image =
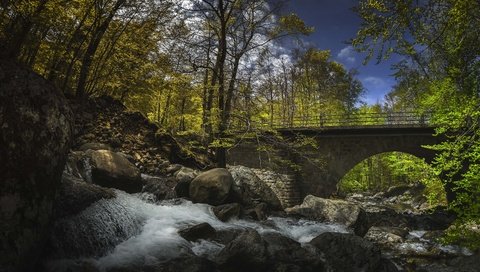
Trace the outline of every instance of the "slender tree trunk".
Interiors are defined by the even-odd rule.
[[[236,56],[234,60],[234,63],[229,84],[227,91],[226,99],[225,104],[225,108],[222,117],[222,123],[223,121],[225,127],[227,127],[230,120],[233,100],[235,87],[236,83],[236,79],[239,67],[240,60],[240,56]]]
[[[218,105],[220,117],[224,114],[225,108],[225,74],[224,70],[227,53],[227,21],[225,9],[224,5],[223,0],[219,0],[218,4],[221,24],[219,44],[219,56],[218,77],[218,81],[219,85],[218,90]],[[226,152],[225,147],[221,146],[217,150],[216,155],[217,167],[224,168],[226,167]],[[222,144],[222,140],[225,136],[224,134],[226,129],[225,125],[220,119],[218,131],[219,129],[218,134],[220,145]]]
[[[35,10],[32,15],[26,16],[18,15],[9,25],[5,31],[6,35],[6,40],[0,42],[0,55],[7,58],[16,59],[20,56],[23,46],[33,26],[33,19],[37,17],[41,14],[46,7],[48,0],[40,0]]]
[[[75,28],[68,42],[64,52],[63,51],[62,57],[55,57],[47,78],[50,81],[55,81],[57,77],[58,70],[61,63],[65,63],[65,60],[72,49],[76,39],[80,34],[81,29],[85,24],[90,12],[94,5],[92,4],[87,7],[86,11],[78,24]],[[78,46],[79,49],[83,43],[86,40],[84,38]],[[79,50],[77,49],[73,56],[77,56]],[[56,53],[54,56],[58,56]]]
[[[110,12],[108,17],[101,23],[98,29],[94,32],[83,58],[81,70],[80,71],[76,94],[77,98],[84,98],[85,94],[85,89],[91,65],[92,65],[94,56],[103,37],[116,13],[120,8],[127,0],[118,0],[113,8]]]

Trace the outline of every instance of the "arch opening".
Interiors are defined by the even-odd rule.
[[[411,192],[410,197],[424,198],[415,200],[419,201],[423,201],[425,207],[431,207],[439,205],[446,205],[446,194],[442,183],[440,179],[435,173],[431,165],[427,164],[424,159],[415,156],[411,154],[400,152],[387,152],[371,156],[357,164],[349,171],[343,177],[337,185],[337,193],[344,196],[355,193],[360,193],[366,195],[373,195],[377,194],[385,197],[396,196],[398,201],[404,200],[409,202],[408,195],[404,195],[402,191]],[[415,194],[412,188],[416,188],[416,196]]]

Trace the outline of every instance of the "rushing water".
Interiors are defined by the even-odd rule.
[[[184,200],[173,200],[156,204],[148,202],[148,196],[132,195],[116,190],[117,198],[99,201],[76,216],[58,222],[53,239],[55,261],[49,263],[53,267],[65,265],[74,260],[87,259],[99,268],[104,269],[115,266],[121,266],[133,264],[139,265],[162,262],[187,253],[192,253],[199,256],[212,257],[222,249],[224,245],[211,241],[200,240],[195,242],[190,242],[179,236],[178,231],[190,226],[206,222],[219,231],[250,228],[257,230],[260,234],[268,232],[277,232],[304,244],[324,232],[348,232],[345,226],[311,221],[277,217],[270,217],[266,223],[237,219],[233,219],[228,222],[223,222],[217,219],[211,210],[211,206],[204,204],[197,204]]]

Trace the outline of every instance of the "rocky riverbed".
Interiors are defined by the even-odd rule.
[[[130,157],[103,144],[90,143],[71,153],[62,178],[62,186],[56,204],[56,220],[50,240],[50,254],[45,256],[44,269],[48,271],[300,271],[477,271],[477,255],[465,248],[441,245],[436,240],[456,217],[440,208],[428,211],[420,209],[421,204],[406,201],[401,207],[391,199],[405,198],[414,191],[422,191],[414,187],[372,196],[356,194],[343,199],[325,199],[308,195],[300,206],[283,207],[272,180],[283,178],[272,172],[256,170],[241,166],[200,171],[177,164],[168,164],[162,176],[148,175],[140,172]],[[404,209],[407,204],[412,209]],[[463,268],[456,267],[459,262]]]
[[[156,132],[157,128],[139,114],[126,113],[122,105],[107,98],[100,98],[78,109],[74,149],[69,154],[55,208],[55,222],[49,244],[51,250],[45,257],[44,269],[48,271],[324,271],[477,271],[478,254],[456,246],[443,246],[436,241],[456,217],[441,208],[427,210],[420,186],[400,186],[378,195],[353,194],[340,199],[325,199],[308,195],[299,206],[290,207],[282,194],[281,185],[287,183],[290,178],[267,170],[253,169],[241,166],[230,166],[226,169],[200,170],[209,166],[207,154],[192,157],[177,141]]]
[[[263,169],[253,169],[241,166],[230,166],[226,169],[212,169],[209,154],[193,152],[151,123],[139,113],[129,113],[122,104],[109,98],[101,97],[81,103],[71,102],[75,118],[72,142],[60,182],[48,188],[53,196],[48,201],[54,212],[49,214],[49,234],[40,236],[45,250],[28,253],[35,259],[25,263],[21,263],[21,256],[10,263],[17,267],[33,267],[35,271],[319,271],[479,271],[479,253],[455,246],[440,245],[437,240],[456,217],[441,209],[426,210],[416,188],[394,188],[382,195],[350,195],[343,199],[324,199],[314,196],[307,196],[300,205],[292,207],[281,190],[292,182],[291,177]],[[1,257],[16,256],[15,247],[4,247],[10,254]],[[9,230],[20,229],[21,224],[10,224]],[[33,183],[44,190],[42,183]]]

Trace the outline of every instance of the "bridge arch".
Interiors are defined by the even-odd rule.
[[[341,196],[347,193],[360,192],[378,192],[387,190],[391,186],[405,185],[420,182],[424,182],[432,186],[437,186],[441,183],[439,179],[435,179],[434,171],[430,164],[423,159],[408,153],[394,151],[396,152],[386,152],[373,155],[358,163],[343,176],[337,185],[337,191]]]
[[[411,154],[417,157],[425,159],[427,163],[432,161],[435,155],[434,151],[423,146],[436,144],[441,140],[437,137],[433,137],[434,129],[430,127],[358,127],[352,128],[311,129],[307,128],[293,129],[279,129],[278,131],[287,139],[295,138],[299,135],[313,137],[317,143],[318,148],[304,147],[300,150],[296,150],[296,155],[286,150],[277,154],[294,162],[297,168],[289,170],[295,177],[296,183],[295,192],[291,194],[296,196],[292,203],[301,202],[305,196],[310,194],[322,197],[328,197],[336,192],[338,183],[345,174],[356,165],[365,159],[374,155],[387,152],[401,152]],[[265,154],[257,150],[254,142],[240,145],[228,151],[228,163],[260,168],[264,167],[288,171],[284,166],[272,165],[268,163]],[[318,161],[324,162],[319,166]]]

